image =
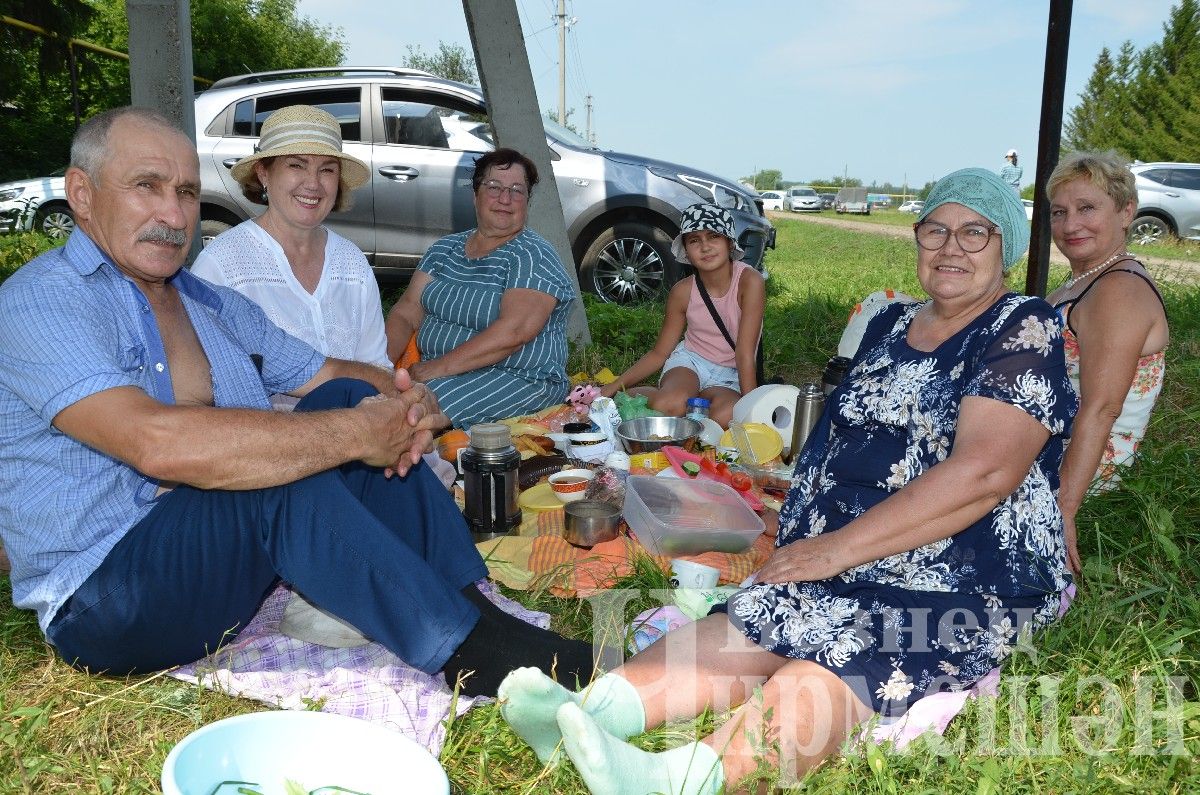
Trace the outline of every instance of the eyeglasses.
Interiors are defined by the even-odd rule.
[[[1000,227],[993,225],[970,223],[953,230],[939,223],[930,221],[914,223],[913,227],[917,243],[926,250],[935,251],[942,249],[952,234],[963,251],[967,253],[977,253],[987,247],[993,234],[1000,235]]]
[[[497,180],[492,179],[482,183],[481,186],[489,197],[494,198],[499,198],[502,192],[507,192],[511,201],[518,202],[528,200],[529,194],[527,188],[521,184],[516,184],[509,186],[505,186]]]

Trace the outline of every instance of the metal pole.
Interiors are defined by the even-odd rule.
[[[1038,143],[1038,156],[1035,179],[1034,214],[1029,253],[1025,290],[1027,295],[1045,296],[1047,289],[1051,237],[1049,233],[1049,206],[1042,189],[1059,160],[1067,64],[1073,0],[1051,0],[1047,32],[1045,64]]]
[[[567,121],[566,104],[566,67],[565,63],[566,55],[566,0],[559,0],[558,4],[559,38],[559,103],[558,123],[565,126]]]

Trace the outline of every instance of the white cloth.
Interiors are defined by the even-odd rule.
[[[378,285],[363,253],[350,241],[328,229],[322,275],[314,293],[310,294],[297,280],[280,244],[252,219],[217,236],[202,251],[191,268],[192,273],[212,283],[230,287],[257,303],[275,324],[328,357],[364,362],[389,368],[393,367],[387,356],[383,314]],[[455,469],[435,453],[423,458],[447,488],[455,481]],[[289,411],[299,400],[287,395],[272,396],[273,407]]]
[[[218,236],[203,249],[191,269],[194,274],[210,282],[230,287],[257,303],[275,324],[327,356],[392,367],[387,355],[383,316],[378,286],[364,254],[351,242],[326,228],[325,259],[320,280],[314,293],[308,293],[296,278],[280,244],[252,219]]]

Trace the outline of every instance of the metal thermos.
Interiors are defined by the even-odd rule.
[[[827,396],[831,394],[842,381],[848,371],[851,361],[849,358],[842,356],[833,356],[828,361],[823,373],[822,379],[824,394]]]
[[[518,505],[520,454],[512,444],[510,427],[497,423],[483,423],[470,427],[471,444],[461,452],[459,459],[463,471],[465,499],[464,515],[477,541],[504,536],[521,524],[521,511]]]
[[[825,394],[820,385],[813,383],[808,383],[801,386],[797,395],[791,444],[789,454],[793,461],[800,454],[812,429],[815,425],[824,408]]]

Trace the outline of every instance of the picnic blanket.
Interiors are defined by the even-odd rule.
[[[360,718],[403,733],[438,755],[444,741],[447,718],[453,706],[456,716],[463,714],[481,699],[461,695],[456,702],[441,673],[431,676],[409,666],[378,643],[343,649],[328,648],[287,637],[278,632],[279,623],[292,591],[282,584],[270,594],[249,624],[226,646],[209,656],[171,671],[170,676],[226,694],[258,700],[277,708],[299,710],[315,709]],[[549,614],[530,611],[501,595],[490,582],[480,581],[480,589],[506,612],[538,626],[549,627]]]
[[[577,596],[584,598],[611,586],[634,571],[634,562],[640,555],[650,559],[664,572],[669,571],[671,556],[653,555],[633,537],[627,534],[628,528],[622,523],[622,534],[615,539],[586,549],[573,546],[563,538],[565,512],[561,509],[534,513],[525,519],[519,535],[483,542],[477,546],[487,562],[492,577],[510,587],[524,590],[535,585],[546,585],[553,594],[565,597]],[[718,568],[722,584],[739,584],[764,563],[774,546],[773,538],[761,534],[748,552],[738,554],[711,552],[677,557]]]

